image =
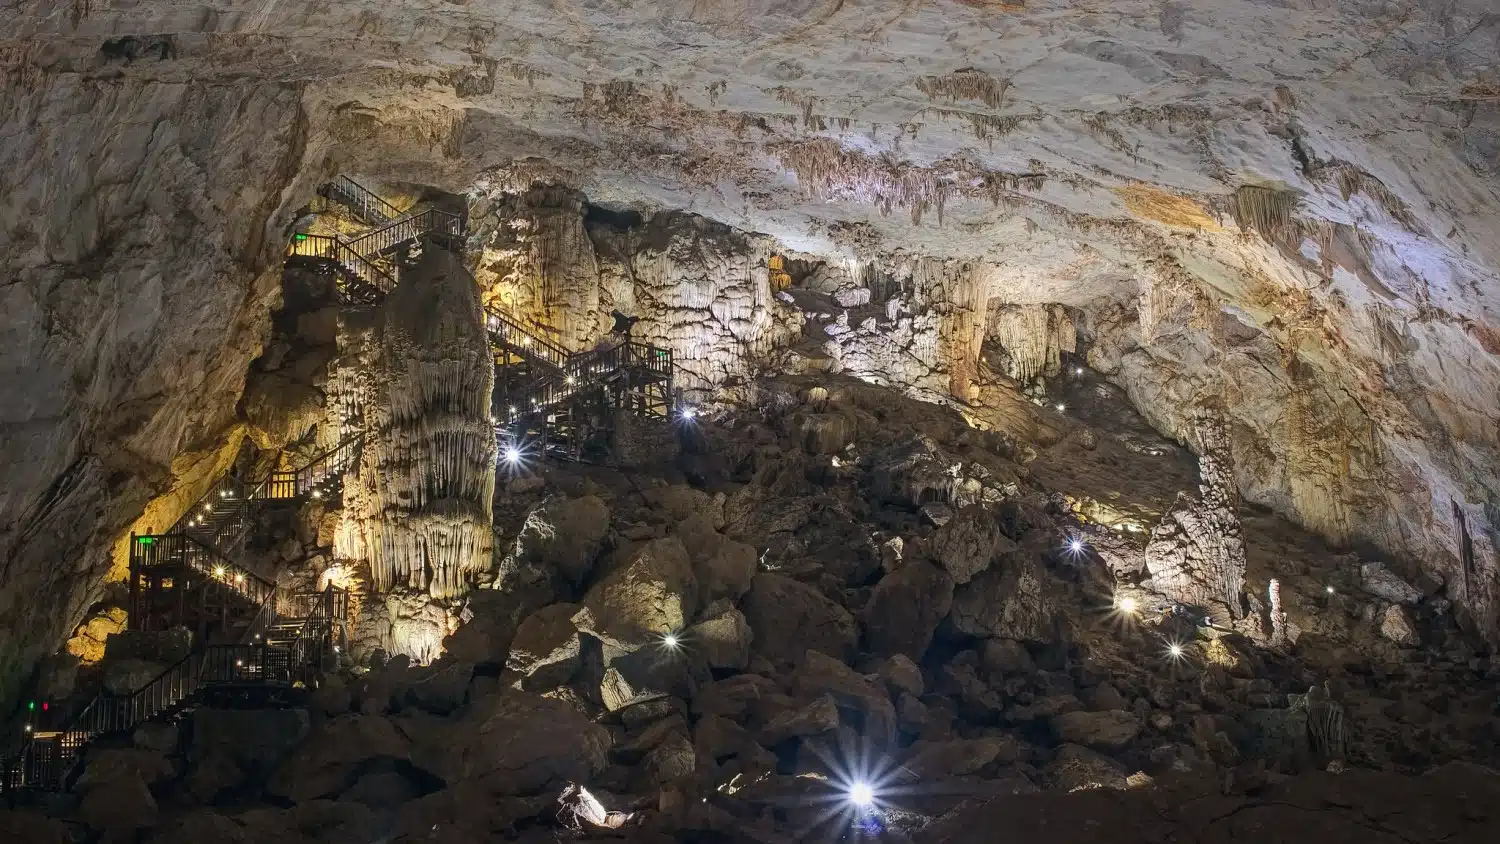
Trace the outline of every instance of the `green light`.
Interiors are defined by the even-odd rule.
[[[294,234],[294,239],[298,241],[303,241],[307,240],[308,235],[300,233]]]
[[[35,711],[36,707],[36,701],[28,701],[28,711]]]
[[[154,537],[144,536],[137,539],[138,543],[144,545],[151,545],[154,541]]]

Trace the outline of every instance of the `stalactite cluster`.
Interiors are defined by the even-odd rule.
[[[1038,377],[1055,377],[1061,370],[1062,354],[1076,352],[1077,329],[1071,314],[1062,305],[1048,304],[1007,305],[996,302],[990,304],[986,336],[1000,345],[1007,355],[1006,374],[1023,383]]]

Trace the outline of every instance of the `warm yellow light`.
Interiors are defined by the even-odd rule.
[[[1131,597],[1123,597],[1118,600],[1117,606],[1120,611],[1126,614],[1135,614],[1139,609],[1138,601]]]
[[[223,566],[216,566],[213,571],[215,576],[222,578],[225,574],[225,570]]]

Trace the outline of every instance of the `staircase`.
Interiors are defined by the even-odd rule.
[[[341,304],[352,307],[368,307],[376,304],[395,286],[395,268],[393,264],[428,237],[450,248],[461,245],[467,227],[462,217],[432,207],[403,213],[382,198],[345,176],[340,176],[319,190],[322,196],[347,208],[372,228],[353,237],[294,234],[288,246],[287,259],[310,260],[331,268]]]
[[[345,644],[349,600],[347,592],[332,586],[309,594],[281,588],[232,559],[254,522],[257,508],[267,502],[303,500],[337,496],[344,473],[356,466],[362,440],[356,436],[320,454],[299,469],[275,471],[253,484],[225,475],[167,533],[130,536],[130,630],[147,631],[196,627],[198,648],[129,696],[101,693],[74,715],[44,713],[53,723],[31,723],[17,754],[0,762],[0,791],[62,789],[84,745],[103,735],[129,730],[146,721],[170,717],[213,696],[260,699],[313,683],[325,665]]]
[[[497,435],[503,444],[535,443],[545,452],[577,459],[582,437],[595,422],[606,424],[603,415],[621,409],[646,418],[669,418],[672,404],[672,351],[631,340],[610,347],[572,354],[499,310],[486,309],[486,328],[501,371],[495,418]],[[521,373],[521,377],[512,377],[513,370]]]

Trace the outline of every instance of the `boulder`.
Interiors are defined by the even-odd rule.
[[[685,735],[689,732],[686,719],[681,714],[675,714],[649,724],[639,731],[634,731],[624,739],[616,742],[612,748],[612,756],[623,763],[632,765],[638,763],[643,756],[658,746],[671,734],[680,733]]]
[[[852,649],[858,640],[858,629],[854,619],[847,610],[835,603],[814,587],[780,575],[762,572],[756,575],[741,607],[751,628],[756,632],[753,650],[774,663],[795,663],[808,648],[840,657]]]
[[[839,725],[839,714],[838,707],[831,695],[823,695],[801,706],[789,708],[770,718],[759,730],[758,742],[769,747],[791,738],[810,736],[836,729]]]
[[[83,796],[77,811],[77,818],[89,827],[100,832],[104,844],[134,842],[140,831],[156,826],[158,806],[145,782],[139,776],[128,774],[102,783],[88,790]]]
[[[1053,716],[1050,720],[1052,730],[1059,740],[1063,742],[1098,748],[1117,749],[1126,746],[1140,734],[1142,727],[1142,719],[1132,712],[1120,710],[1098,712],[1080,711],[1068,712]]]
[[[127,696],[149,684],[167,668],[165,664],[138,659],[122,659],[108,661],[104,666],[103,684],[106,690],[117,696]]]
[[[180,737],[180,732],[176,724],[149,721],[139,724],[132,733],[132,744],[138,748],[160,754],[169,755],[176,751]]]
[[[883,685],[858,673],[840,661],[814,650],[808,650],[790,681],[796,693],[805,698],[823,695],[830,696],[840,709],[858,714],[851,722],[862,726],[863,737],[879,748],[891,747],[895,742],[897,727],[895,708]]]
[[[173,764],[159,752],[137,749],[103,748],[87,753],[85,769],[75,784],[75,790],[79,793],[84,793],[118,779],[133,777],[140,779],[148,787],[173,776],[175,772]]]
[[[1414,647],[1420,644],[1420,637],[1409,612],[1405,607],[1398,604],[1392,604],[1387,607],[1381,617],[1380,630],[1382,636],[1393,643],[1405,647]]]
[[[1100,788],[1123,789],[1128,787],[1126,772],[1114,761],[1090,749],[1075,744],[1065,744],[1058,749],[1053,759],[1047,766],[1044,773],[1048,784],[1054,789],[1065,791],[1076,791]]]
[[[931,554],[950,575],[956,584],[967,584],[974,576],[988,568],[1003,542],[1006,550],[1014,550],[1015,545],[1003,535],[994,516],[978,504],[958,509],[952,519],[938,528],[931,542]]]
[[[1049,643],[1055,638],[1053,600],[1050,593],[1048,575],[1034,560],[1024,559],[1000,569],[990,568],[955,590],[950,619],[955,630],[962,634],[986,638],[1002,638],[1037,644]]]
[[[645,781],[652,786],[658,786],[693,774],[696,766],[696,751],[684,724],[681,729],[669,732],[660,743],[646,754],[640,766],[640,771]]]
[[[68,826],[62,822],[33,811],[9,811],[0,808],[0,840],[28,844],[73,844],[74,838]]]
[[[348,789],[339,795],[339,800],[356,802],[376,811],[393,809],[421,795],[421,789],[407,777],[396,771],[372,771],[363,775]]]
[[[673,523],[679,523],[701,515],[715,529],[723,525],[724,496],[710,494],[689,486],[679,484],[650,488],[643,491],[643,496],[650,505],[666,514]]]
[[[953,603],[954,580],[948,573],[924,561],[913,560],[879,580],[861,614],[867,641],[871,650],[879,654],[898,654],[920,661],[942,619],[948,615]]]
[[[903,773],[918,778],[961,776],[973,774],[992,762],[1013,763],[1022,755],[1020,742],[1008,736],[986,736],[973,739],[955,739],[940,741],[919,740],[909,748],[902,763]]]
[[[920,667],[904,654],[897,654],[881,661],[876,665],[875,672],[886,685],[893,698],[903,692],[920,698],[924,690],[924,681]]]
[[[699,718],[694,728],[694,743],[696,750],[707,758],[718,760],[738,753],[752,740],[748,731],[730,719],[714,715]]]
[[[723,598],[737,602],[749,589],[758,567],[758,555],[753,546],[730,539],[724,538],[713,552],[700,561],[695,560],[694,571],[699,583],[700,597],[705,604]]]
[[[700,716],[717,715],[743,721],[759,703],[785,697],[775,681],[757,674],[740,674],[705,685],[692,700],[693,713]]]
[[[503,589],[479,589],[468,594],[459,627],[444,640],[444,654],[452,659],[482,665],[493,665],[506,663],[512,639],[521,621],[536,610],[553,603],[555,596],[554,588],[545,580],[511,582]]]
[[[1418,603],[1423,597],[1422,592],[1397,575],[1383,562],[1374,561],[1365,563],[1361,567],[1361,586],[1364,591],[1376,597],[1392,603],[1411,605]]]
[[[568,781],[586,782],[606,767],[612,739],[608,730],[587,718],[567,703],[514,690],[481,698],[469,707],[459,720],[424,726],[412,750],[414,763],[450,783],[468,779],[483,779],[490,793],[505,795],[535,794]]]
[[[329,720],[300,744],[277,770],[266,787],[272,795],[299,802],[337,795],[354,784],[360,771],[375,760],[403,761],[409,759],[410,747],[407,738],[386,717],[352,714]]]
[[[512,641],[506,669],[520,675],[520,687],[528,691],[543,692],[567,684],[578,670],[581,660],[581,640],[572,620],[580,609],[579,604],[559,603],[542,609],[530,615],[521,623]]]
[[[241,710],[200,707],[191,712],[192,738],[188,754],[190,773],[204,787],[211,783],[225,788],[268,776],[287,760],[310,733],[310,717],[306,709],[285,709]],[[231,771],[239,772],[237,783]]]
[[[610,521],[609,509],[602,499],[592,495],[569,499],[548,499],[529,513],[509,551],[502,559],[498,569],[498,581],[502,586],[515,579],[530,579],[531,572],[556,572],[566,581],[575,585],[582,583],[591,572]]]
[[[991,639],[984,642],[981,651],[981,663],[987,673],[992,679],[1021,674],[1028,674],[1035,670],[1035,665],[1028,651],[1022,643],[1009,639]]]
[[[367,806],[354,801],[313,800],[287,809],[260,808],[240,813],[237,818],[252,836],[252,840],[260,842],[328,842],[363,842],[375,840],[380,832],[380,822]]]
[[[664,634],[681,632],[698,607],[698,584],[684,547],[675,536],[648,542],[636,549],[628,560],[590,589],[574,619],[576,628],[624,651],[633,651],[658,642]]]
[[[742,670],[748,665],[753,637],[752,631],[743,614],[737,609],[729,608],[714,617],[699,622],[688,629],[683,636],[685,646],[702,659],[712,668]]]
[[[457,709],[466,702],[474,667],[472,663],[455,661],[444,658],[428,666],[414,670],[402,686],[400,693],[402,699],[419,708],[437,715],[446,715]]]

